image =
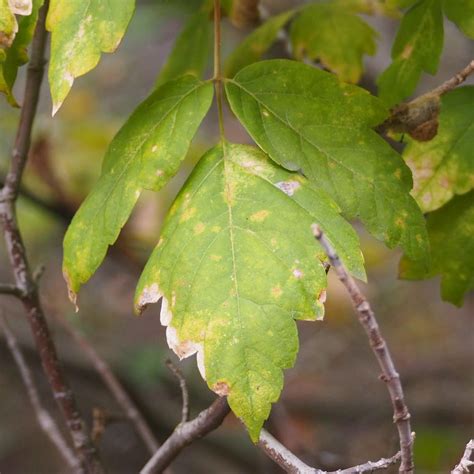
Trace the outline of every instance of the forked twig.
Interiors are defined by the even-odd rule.
[[[414,468],[413,459],[413,438],[411,430],[410,415],[406,404],[400,379],[389,350],[379,328],[377,321],[368,301],[359,289],[354,280],[347,271],[331,244],[317,224],[313,224],[312,229],[314,235],[325,251],[337,275],[347,290],[357,313],[359,321],[363,327],[369,339],[370,345],[382,372],[381,378],[386,384],[392,403],[394,414],[393,420],[397,427],[400,441],[401,456],[400,473],[412,473]]]

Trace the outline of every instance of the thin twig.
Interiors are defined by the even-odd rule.
[[[471,439],[467,444],[461,460],[457,466],[451,471],[451,474],[459,474],[474,473],[474,439]]]
[[[315,237],[323,247],[337,275],[348,291],[358,315],[358,319],[366,332],[373,352],[382,371],[381,379],[385,382],[390,396],[394,412],[394,420],[399,434],[401,454],[401,463],[399,472],[406,473],[412,473],[414,468],[413,459],[413,440],[411,431],[410,416],[405,400],[399,374],[396,369],[389,350],[379,328],[377,321],[369,303],[345,268],[334,249],[317,224],[313,224],[312,229]]]
[[[14,296],[21,299],[23,295],[23,294],[20,288],[19,289],[16,285],[6,284],[0,284],[0,295],[9,295]]]
[[[0,325],[5,337],[7,344],[16,364],[26,389],[29,398],[40,426],[43,431],[54,445],[69,467],[76,473],[84,473],[74,453],[70,448],[67,443],[49,412],[43,407],[31,372],[26,362],[15,337],[9,326],[5,317],[0,316]]]
[[[400,133],[408,133],[417,140],[426,141],[431,139],[437,134],[438,118],[440,107],[440,97],[464,82],[474,71],[474,60],[471,60],[469,64],[451,78],[436,88],[416,98],[409,102],[400,104],[392,109],[390,117],[386,119],[383,123],[376,128],[378,133],[385,134],[390,130]]]
[[[31,48],[31,59],[28,66],[23,104],[9,170],[5,179],[5,184],[0,192],[0,221],[3,227],[6,246],[14,277],[16,287],[22,292],[21,300],[25,309],[42,365],[55,399],[60,409],[70,434],[82,468],[91,474],[98,474],[104,472],[78,409],[74,396],[65,378],[58,359],[56,348],[51,336],[40,302],[36,283],[29,267],[25,249],[16,216],[16,201],[19,194],[23,173],[27,160],[30,147],[32,127],[36,114],[40,90],[44,72],[45,56],[45,48],[47,40],[45,25],[49,2],[45,0],[43,7],[40,9]]]
[[[185,423],[185,422],[189,421],[189,395],[187,387],[186,381],[181,371],[178,367],[174,365],[170,359],[166,359],[166,364],[170,371],[175,375],[179,382],[182,396],[182,412],[181,423]]]
[[[200,438],[219,427],[230,411],[226,398],[219,397],[206,409],[199,413],[197,417],[190,421],[178,425],[170,436],[147,463],[140,472],[140,474],[150,474],[162,472],[178,455],[183,449],[195,440]]]
[[[56,319],[87,356],[107,387],[134,427],[146,446],[151,455],[155,453],[160,446],[152,431],[144,418],[118,379],[114,374],[108,363],[99,355],[91,344],[63,317],[57,317]]]

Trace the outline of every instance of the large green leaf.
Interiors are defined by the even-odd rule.
[[[44,0],[33,0],[32,5],[32,10],[30,14],[26,16],[21,16],[18,21],[18,31],[10,48],[5,51],[3,61],[0,57],[0,92],[6,94],[8,102],[14,106],[18,105],[13,95],[13,88],[17,75],[18,68],[28,62],[27,48],[31,41],[33,36],[38,16],[38,10],[42,5]]]
[[[414,262],[405,257],[401,263],[401,277],[409,279],[426,279],[438,275],[442,275],[441,288],[442,298],[458,306],[462,305],[464,295],[470,290],[474,289],[474,190],[469,193],[455,197],[444,206],[428,215],[427,222],[432,251],[432,267],[427,271]]]
[[[138,311],[162,298],[161,321],[167,328],[167,342],[181,359],[197,352],[198,365],[210,388],[220,395],[227,395],[231,408],[245,423],[253,440],[257,440],[262,424],[269,414],[271,404],[277,400],[283,385],[282,369],[292,366],[298,349],[297,331],[294,319],[313,320],[323,316],[326,282],[325,253],[315,242],[310,229],[311,223],[316,222],[320,224],[346,264],[356,276],[363,278],[365,274],[357,236],[350,225],[339,216],[337,206],[326,194],[297,173],[288,172],[273,163],[258,148],[225,143],[209,151],[200,161],[170,210],[157,246],[146,266],[137,287],[136,304]]]
[[[212,82],[203,83],[191,76],[186,76],[177,80],[165,84],[156,91],[138,107],[113,139],[105,156],[101,175],[96,185],[76,214],[65,236],[63,270],[73,300],[80,286],[88,280],[102,262],[108,247],[116,240],[121,229],[127,220],[140,194],[143,189],[158,190],[176,173],[182,160],[186,154],[191,140],[211,104],[213,93]]]
[[[363,71],[362,61],[364,54],[374,55],[376,48],[375,39],[376,33],[369,25],[343,5],[333,4],[314,4],[304,9],[295,19],[292,23],[290,33],[294,54],[297,59],[309,58],[315,60],[320,60],[323,65],[336,73],[342,80],[355,83],[359,81]]]
[[[410,171],[401,158],[390,146],[371,129],[386,117],[387,112],[379,100],[360,88],[339,82],[334,75],[297,62],[284,60],[273,60],[257,63],[247,67],[226,83],[226,91],[233,111],[260,147],[277,162],[290,169],[302,169],[307,177],[331,195],[341,207],[348,217],[359,217],[376,237],[383,238],[390,247],[399,245],[414,259],[428,259],[427,239],[424,218],[416,203],[409,193],[412,185]]]
[[[190,19],[178,37],[172,51],[169,56],[165,64],[161,70],[156,82],[157,86],[177,77],[186,74],[190,74],[200,78],[203,74],[208,62],[211,44],[212,33],[212,29],[209,17],[209,11],[205,9],[194,14]]]
[[[419,142],[411,139],[403,154],[404,159],[412,171],[414,182],[413,195],[423,211],[428,212],[439,208],[452,198],[454,194],[463,194],[474,188],[474,86],[466,86],[450,92],[443,97],[440,111],[438,132],[435,138],[427,142]]]
[[[443,18],[441,4],[441,0],[422,0],[417,3],[404,15],[392,48],[392,63],[381,75],[378,79],[379,95],[387,105],[392,106],[402,101],[413,93],[423,71],[433,74],[437,72],[439,61],[443,46]]]
[[[53,116],[59,108],[70,91],[75,78],[85,74],[94,68],[99,63],[101,52],[111,53],[116,50],[123,36],[134,11],[134,0],[87,0],[51,0],[47,20],[47,27],[51,34],[51,53],[49,69],[49,77],[50,87],[53,104]]]
[[[289,11],[270,18],[246,37],[242,43],[236,48],[226,60],[224,69],[226,77],[232,77],[242,68],[260,59],[265,52],[270,48],[280,31],[296,12],[294,11]]]
[[[474,2],[471,0],[444,0],[443,6],[447,17],[452,21],[468,36],[474,40]]]

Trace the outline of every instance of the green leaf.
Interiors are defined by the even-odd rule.
[[[278,399],[283,385],[282,370],[293,365],[298,348],[297,328],[294,319],[313,320],[323,316],[326,283],[325,254],[313,238],[310,228],[312,222],[319,223],[352,272],[361,278],[365,275],[357,236],[352,227],[339,216],[337,207],[327,195],[299,174],[286,171],[271,162],[261,151],[254,147],[225,143],[209,151],[200,161],[174,203],[166,219],[161,237],[141,276],[136,293],[136,306],[138,311],[162,297],[161,320],[166,327],[168,344],[181,359],[197,352],[198,365],[210,388],[220,395],[227,395],[231,408],[245,423],[253,440],[257,440],[264,420],[268,417],[272,403]]]
[[[323,65],[338,75],[342,80],[355,83],[359,81],[363,71],[363,65],[362,61],[364,54],[374,55],[376,50],[376,33],[367,23],[342,5],[332,4],[315,4],[306,8],[296,17],[291,26],[290,35],[295,57],[301,60],[306,56],[313,60],[320,60]]]
[[[444,0],[443,6],[446,16],[453,22],[470,38],[474,39],[474,2],[471,0]]]
[[[191,140],[210,106],[213,95],[212,82],[203,83],[189,75],[174,81],[167,83],[151,94],[134,112],[117,134],[111,143],[105,156],[101,175],[97,183],[74,217],[64,239],[64,251],[63,272],[68,284],[72,300],[82,284],[88,280],[99,266],[105,256],[108,246],[115,242],[121,229],[127,220],[142,190],[147,189],[156,191],[163,187],[176,172],[187,152]]]
[[[429,271],[424,270],[418,264],[404,257],[401,262],[401,277],[409,279],[426,279],[438,275],[442,275],[441,286],[442,299],[461,307],[465,293],[474,288],[474,190],[469,193],[455,197],[441,208],[429,214],[427,220],[427,224],[432,250],[432,265]]]
[[[371,233],[378,238],[383,238],[389,247],[400,245],[412,258],[428,259],[428,249],[424,218],[414,199],[409,194],[412,184],[410,171],[401,158],[372,128],[384,120],[388,113],[380,101],[361,88],[339,82],[334,75],[297,62],[284,60],[270,60],[248,66],[237,74],[234,80],[227,80],[226,91],[233,111],[259,146],[276,162],[290,169],[302,169],[307,177],[331,195],[348,217],[359,217]]]
[[[403,157],[413,173],[414,185],[412,193],[423,211],[428,212],[439,208],[452,198],[454,194],[463,194],[474,188],[474,86],[466,86],[452,91],[443,96],[440,110],[438,132],[435,138],[427,142],[419,142],[408,138],[409,142],[403,153]]]
[[[270,18],[246,37],[242,43],[236,48],[226,60],[224,69],[226,77],[232,77],[242,68],[259,60],[262,56],[271,46],[275,40],[279,32],[292,17],[296,11],[289,11]]]
[[[134,11],[134,0],[109,0],[105,2],[101,0],[51,0],[46,25],[51,34],[51,55],[49,69],[49,78],[54,115],[62,104],[70,90],[75,78],[85,74],[94,68],[99,63],[101,52],[111,53],[115,51],[123,36]]]
[[[18,25],[12,8],[9,0],[0,0],[0,52],[1,49],[10,47],[13,41],[18,30]]]
[[[443,19],[441,5],[441,0],[421,0],[408,10],[403,18],[392,48],[392,63],[381,75],[377,80],[380,98],[389,106],[393,106],[409,96],[413,93],[423,71],[432,74],[437,72],[439,61],[443,46]]]
[[[333,3],[346,9],[357,13],[361,13],[371,15],[384,15],[389,17],[398,18],[400,15],[400,8],[404,7],[403,3],[407,3],[399,0],[378,0],[374,2],[373,0],[333,0]],[[408,0],[412,2],[417,0]]]
[[[192,16],[178,37],[172,51],[169,56],[167,61],[161,70],[156,82],[156,87],[181,75],[188,74],[201,78],[207,65],[211,46],[212,30],[208,11],[200,11]]]
[[[9,103],[14,106],[19,106],[13,95],[13,87],[17,76],[18,68],[28,62],[27,48],[32,40],[38,16],[39,9],[42,5],[44,0],[34,0],[32,4],[32,10],[29,15],[20,17],[18,21],[18,31],[10,48],[4,54],[4,59],[0,58],[0,91],[6,95]],[[0,50],[0,56],[3,54]]]

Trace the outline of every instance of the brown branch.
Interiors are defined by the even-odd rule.
[[[412,473],[414,468],[413,459],[413,440],[411,431],[410,416],[408,409],[404,400],[404,396],[399,374],[396,369],[389,350],[379,328],[377,321],[369,303],[345,268],[334,249],[317,224],[313,224],[312,229],[315,237],[323,247],[337,275],[346,288],[352,300],[353,306],[357,312],[359,321],[367,334],[373,352],[382,371],[381,379],[385,382],[390,396],[394,412],[394,420],[399,434],[401,454],[401,463],[399,472],[406,473]]]
[[[31,47],[31,58],[27,71],[24,99],[17,133],[13,149],[10,167],[3,187],[0,192],[0,221],[3,227],[6,246],[14,277],[15,285],[22,293],[21,300],[25,309],[39,355],[52,392],[62,414],[83,469],[94,474],[103,472],[94,446],[91,441],[82,418],[78,410],[74,396],[65,378],[58,359],[56,348],[51,336],[39,299],[37,286],[29,267],[25,249],[16,216],[16,203],[30,147],[33,123],[35,118],[44,69],[47,35],[45,24],[49,1],[46,0],[40,11]]]
[[[84,352],[120,407],[133,425],[149,451],[151,455],[156,452],[160,446],[152,431],[144,418],[128,394],[123,386],[114,374],[107,362],[99,355],[91,344],[73,327],[62,317],[58,317],[57,320],[80,348]]]
[[[14,296],[20,299],[23,295],[22,291],[16,286],[15,285],[7,284],[0,284],[0,295],[9,295]]]
[[[459,474],[474,473],[474,439],[471,439],[466,446],[463,456],[461,460],[457,466],[451,471],[451,474]]]
[[[186,381],[180,369],[173,364],[171,360],[167,359],[166,362],[167,367],[171,370],[178,380],[179,381],[182,397],[182,414],[181,423],[185,423],[185,422],[189,421],[189,395],[187,387]]]
[[[440,97],[444,94],[453,89],[465,81],[474,71],[474,59],[467,66],[441,85],[432,90],[409,102],[400,104],[392,109],[390,117],[377,127],[377,133],[386,134],[389,130],[399,133],[408,133],[414,138],[421,141],[429,141],[437,134],[438,118],[440,107]]]
[[[206,409],[199,413],[197,417],[190,421],[178,425],[170,436],[147,463],[140,472],[140,474],[150,474],[162,472],[178,455],[183,449],[194,441],[204,436],[210,432],[218,428],[230,411],[226,398],[220,396]]]
[[[15,336],[9,327],[5,317],[0,316],[0,326],[3,331],[9,349],[16,364],[24,384],[39,425],[43,431],[54,445],[67,464],[75,474],[84,472],[81,467],[74,453],[67,444],[50,413],[42,406],[36,385],[35,385],[33,377],[21,351]]]

